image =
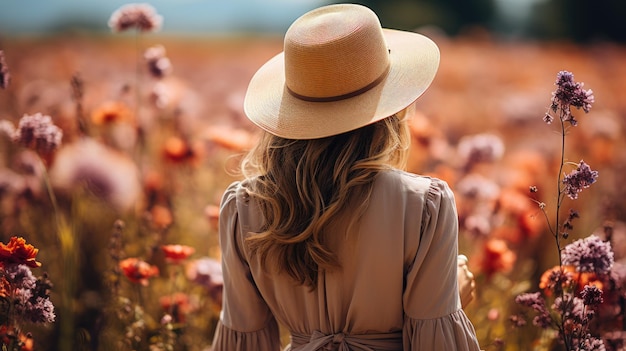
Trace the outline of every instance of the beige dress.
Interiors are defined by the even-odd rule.
[[[298,351],[329,350],[361,350],[382,351],[419,350],[428,351],[479,350],[474,328],[461,308],[457,279],[457,251],[458,221],[453,194],[446,183],[440,180],[396,170],[382,171],[376,179],[369,206],[361,222],[358,235],[348,236],[338,226],[329,237],[329,245],[338,255],[342,268],[319,274],[318,289],[311,291],[308,287],[296,285],[285,275],[270,275],[262,269],[258,260],[247,252],[244,240],[248,233],[258,231],[262,221],[258,207],[246,192],[245,183],[235,182],[226,191],[221,204],[220,225],[220,240],[224,278],[223,307],[213,344],[213,351],[261,350],[273,351],[280,350],[278,323],[287,328],[291,334],[291,343],[285,350]]]

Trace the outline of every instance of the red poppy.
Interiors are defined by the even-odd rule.
[[[496,239],[490,239],[484,244],[483,249],[482,271],[489,277],[498,272],[503,272],[505,273],[511,271],[518,256],[514,252],[510,250],[507,244],[504,240]]]
[[[24,264],[32,268],[36,268],[41,266],[41,263],[36,261],[36,256],[39,250],[32,245],[26,243],[25,239],[21,237],[17,237],[13,236],[10,240],[8,244],[0,243],[0,262],[12,264]]]
[[[148,285],[149,278],[159,275],[158,267],[151,265],[148,263],[137,258],[128,258],[119,262],[119,266],[122,271],[127,278],[132,282],[137,283],[144,285]]]
[[[187,258],[192,255],[196,251],[193,247],[182,245],[162,245],[162,249],[165,255],[166,261],[173,263],[179,263]]]
[[[176,322],[184,323],[188,314],[194,311],[196,307],[194,305],[187,294],[179,292],[169,295],[162,296],[159,300],[161,306],[163,310],[167,313],[171,314]]]

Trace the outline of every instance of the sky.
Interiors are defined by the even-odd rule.
[[[142,1],[153,6],[164,18],[162,33],[201,33],[239,31],[243,30],[284,31],[290,23],[306,11],[325,4],[325,0],[152,0]],[[65,27],[81,28],[99,31],[108,31],[107,23],[110,16],[119,6],[136,1],[112,0],[0,0],[0,34],[29,33],[43,33]]]

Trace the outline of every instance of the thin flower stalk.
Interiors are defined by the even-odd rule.
[[[544,292],[527,293],[517,296],[516,301],[519,305],[532,308],[536,315],[532,324],[542,329],[554,329],[557,333],[558,339],[566,351],[604,349],[602,340],[592,335],[589,324],[596,312],[596,307],[602,303],[602,290],[587,282],[583,288],[583,274],[590,274],[599,277],[607,277],[613,265],[613,253],[609,242],[605,242],[593,235],[587,238],[579,240],[562,247],[562,240],[567,239],[573,227],[573,221],[580,216],[577,211],[571,209],[566,220],[562,221],[562,208],[567,196],[574,201],[580,192],[595,182],[599,173],[592,170],[582,159],[577,165],[566,161],[566,137],[570,128],[577,126],[578,122],[572,112],[572,106],[588,113],[594,101],[593,91],[582,89],[583,83],[576,83],[571,72],[562,71],[557,74],[556,84],[557,89],[553,92],[550,109],[543,119],[548,125],[558,118],[560,129],[560,159],[557,178],[555,222],[551,223],[545,203],[533,199],[544,214],[550,232],[555,240],[558,257],[558,267],[545,273],[540,284]],[[565,165],[575,165],[576,169],[569,173],[565,173]],[[536,193],[538,187],[530,186],[531,194]],[[556,113],[556,117],[551,114]]]

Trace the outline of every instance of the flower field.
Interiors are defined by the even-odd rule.
[[[18,350],[209,350],[221,300],[221,278],[216,228],[221,192],[235,179],[238,156],[255,142],[256,130],[243,115],[242,104],[247,82],[259,66],[281,50],[281,38],[259,36],[241,37],[172,37],[140,32],[88,34],[78,32],[36,37],[0,37],[0,269],[0,341]],[[577,45],[568,43],[500,42],[479,31],[456,39],[431,32],[441,51],[441,68],[431,88],[410,111],[413,140],[408,170],[445,179],[455,191],[460,223],[460,253],[466,254],[477,281],[476,299],[466,308],[484,350],[623,350],[626,345],[626,189],[623,184],[626,167],[626,98],[626,48],[608,43]],[[40,318],[19,318],[14,314],[21,309]],[[572,72],[558,85],[557,74],[562,71]],[[565,101],[558,91],[574,99]]]

